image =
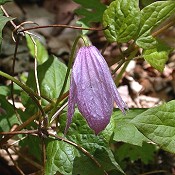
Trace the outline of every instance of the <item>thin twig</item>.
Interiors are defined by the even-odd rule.
[[[81,151],[87,156],[100,168],[102,168],[102,165],[89,153],[86,149],[75,143],[71,141],[66,139],[67,138],[61,137],[52,133],[48,132],[48,136],[49,135],[61,141],[63,141],[69,144],[74,146]],[[107,175],[108,175],[106,171],[104,169],[104,174]]]
[[[29,35],[34,45],[34,55],[35,59],[34,57],[35,60],[34,65],[34,69],[35,79],[37,90],[38,95],[41,96],[40,88],[38,79],[37,66],[37,61],[38,53],[36,41],[33,39],[34,38]]]
[[[167,173],[167,171],[165,170],[155,170],[153,171],[152,171],[140,174],[138,175],[147,175],[161,173]]]
[[[11,95],[13,107],[17,118],[20,124],[22,124],[22,121],[19,114],[18,113],[15,105],[14,92],[14,84],[12,80],[11,83]],[[12,70],[12,76],[14,76],[15,72],[15,64],[17,53],[18,48],[19,44],[19,37],[18,35],[15,47],[14,58],[13,56]]]
[[[122,59],[117,66],[112,72],[112,75],[114,75],[117,71],[123,64],[123,62],[124,64],[126,60],[124,59]]]
[[[13,132],[22,130],[23,129],[33,121],[39,117],[40,113],[41,112],[38,112],[32,116],[22,124],[15,128],[15,130]],[[2,140],[1,138],[0,145],[1,146],[6,143],[9,139],[13,137],[15,135],[6,135]],[[49,104],[49,105],[44,108],[44,111],[47,112],[51,110],[53,108],[52,105]]]
[[[38,133],[38,130],[29,130],[25,131],[16,131],[4,132],[0,132],[0,135],[10,135],[23,134],[31,134]]]
[[[156,31],[152,33],[152,36],[155,37],[162,33],[169,28],[175,24],[174,19],[167,24],[163,26],[163,27]]]
[[[60,113],[68,104],[68,102],[66,102],[63,106],[58,109],[60,110],[57,110],[57,111],[52,117],[50,121],[51,124]]]
[[[41,138],[42,146],[42,151],[43,155],[42,153],[43,161],[43,168],[45,171],[46,163],[46,146],[44,141],[44,137]],[[44,171],[43,170],[43,175],[44,175]]]
[[[37,94],[32,91],[34,90],[32,90],[26,85],[22,83],[16,79],[12,76],[11,76],[8,74],[4,72],[0,71],[0,75],[14,82],[22,88],[31,98],[33,100],[40,110],[43,116],[45,116],[45,113],[42,107],[39,103],[37,99],[37,98],[40,99],[41,97]]]
[[[43,169],[43,167],[41,165],[29,158],[25,155],[25,156],[18,151],[17,151],[15,147],[13,148],[9,148],[13,151],[19,156],[27,162],[34,166],[35,167],[39,169]]]
[[[21,175],[25,175],[21,169],[19,167],[16,161],[14,161],[14,160],[10,153],[8,149],[5,149],[5,150],[13,163],[16,168]]]
[[[61,141],[63,141],[74,146],[84,153],[86,155],[93,160],[98,167],[102,167],[100,163],[89,153],[86,149],[75,143],[71,141],[66,139],[67,138],[61,137],[52,133],[48,132],[48,136],[49,135]]]
[[[99,31],[105,30],[109,27],[99,28],[88,28],[75,26],[71,26],[62,24],[55,24],[51,25],[48,25],[40,26],[25,28],[23,29],[18,31],[18,33],[26,31],[35,30],[35,29],[48,28],[58,27],[65,28],[70,28],[80,30],[84,30]]]
[[[10,17],[7,12],[2,5],[0,6],[6,17]],[[10,22],[13,26],[15,29],[17,27],[15,23],[11,20],[10,21]]]

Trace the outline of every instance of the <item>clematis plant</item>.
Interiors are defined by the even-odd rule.
[[[108,125],[113,109],[114,103],[115,101],[120,110],[124,113],[128,106],[125,104],[117,90],[112,78],[107,64],[105,60],[99,51],[95,46],[85,46],[80,48],[75,59],[74,66],[73,64],[71,79],[69,96],[68,103],[67,122],[65,132],[66,133],[71,123],[75,108],[76,103],[79,110],[86,120],[90,128],[94,130],[95,134],[97,134],[103,130]]]

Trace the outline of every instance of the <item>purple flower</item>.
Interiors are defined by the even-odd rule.
[[[110,119],[113,109],[114,101],[118,105],[119,109],[124,113],[127,106],[123,101],[117,90],[112,78],[107,64],[105,60],[101,54],[95,46],[87,46],[80,48],[77,54],[72,70],[70,89],[68,103],[67,123],[66,127],[65,132],[66,133],[71,123],[74,112],[75,106],[76,103],[79,110],[86,120],[91,129],[95,130],[95,134],[97,134],[103,130],[107,125],[109,123]]]

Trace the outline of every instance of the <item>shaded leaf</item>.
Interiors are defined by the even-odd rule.
[[[13,19],[13,18],[3,16],[3,14],[1,10],[0,11],[0,46],[1,48],[2,36],[2,31],[4,27],[7,22]],[[2,2],[3,2],[3,1],[2,0]]]
[[[0,0],[0,5],[2,5],[8,2],[12,2],[14,0]]]
[[[146,111],[137,116],[132,120],[131,121],[138,129],[144,135],[162,148],[170,152],[175,153],[175,146],[174,148],[175,142],[175,110],[174,105],[175,107],[175,102],[174,100],[165,104],[149,109]]]
[[[81,16],[83,17],[78,21],[78,24],[81,24],[83,28],[84,27],[90,27],[91,23],[94,22],[101,22],[102,20],[103,13],[106,8],[106,6],[99,1],[101,0],[91,0],[85,1],[79,0],[75,0],[73,1],[81,5],[81,7],[80,8],[75,10],[75,14],[76,13]]]
[[[154,153],[156,150],[156,149],[155,145],[144,142],[142,146],[143,147],[135,146],[137,145],[125,144],[121,145],[118,149],[116,149],[115,155],[118,157],[119,161],[123,161],[124,159],[128,158],[132,161],[135,161],[141,159],[141,161],[145,164],[147,164],[154,160]]]
[[[42,161],[42,152],[41,139],[40,137],[32,136],[33,135],[29,135],[24,139],[22,139],[19,143],[20,146],[24,148],[26,147],[28,148],[28,152],[34,157],[41,163]]]
[[[124,0],[126,1],[121,0],[117,0],[117,1],[112,2],[109,7],[105,10],[103,17],[103,26],[107,26],[109,27],[105,30],[104,31],[106,38],[111,42],[117,41],[118,42],[127,42],[135,38],[136,34],[138,33],[138,29],[140,21],[140,11],[138,5],[139,1],[137,0]]]
[[[8,102],[5,96],[1,95],[0,96],[0,129],[1,133],[3,131],[10,131],[10,130],[14,124],[19,124],[19,122],[16,116],[13,105]],[[23,118],[25,114],[20,110],[18,110],[18,112],[21,118]]]
[[[76,174],[87,175],[91,175],[89,174],[96,175],[103,175],[104,173],[103,169],[99,168],[90,158],[84,155],[81,155],[81,157],[76,157],[74,161],[74,163],[72,175],[78,175]]]

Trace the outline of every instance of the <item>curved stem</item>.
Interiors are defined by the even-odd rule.
[[[6,73],[2,71],[0,71],[0,76],[2,76],[12,81],[22,88],[26,93],[30,94],[35,97],[35,98],[39,100],[41,97],[37,94],[32,91],[29,87],[22,83],[20,81]]]
[[[40,115],[40,112],[38,112],[32,116],[28,119],[22,124],[16,127],[13,132],[19,131],[23,129],[27,126],[33,121],[37,119]],[[2,144],[5,144],[8,140],[14,136],[15,135],[6,135],[5,137],[0,140],[0,147],[4,145]],[[46,113],[52,109],[54,107],[50,104],[43,109]]]
[[[85,44],[85,45],[89,45],[87,38],[84,36],[81,35],[76,38],[72,47],[71,53],[69,61],[67,70],[64,81],[63,85],[58,98],[57,99],[56,104],[55,102],[55,106],[49,117],[50,120],[51,116],[53,116],[57,110],[57,107],[60,101],[60,97],[63,95],[65,88],[67,84],[67,82],[70,72],[74,58],[76,47],[78,42],[80,38],[82,38]]]
[[[64,28],[70,28],[80,30],[88,30],[95,31],[99,31],[107,29],[107,27],[101,28],[88,28],[75,26],[71,26],[62,24],[54,24],[52,25],[38,26],[28,28],[24,28],[24,29],[18,31],[19,33],[22,32],[36,29],[47,28],[59,27]]]
[[[115,80],[116,87],[117,86],[118,86],[123,74],[125,71],[131,59],[135,57],[135,56],[138,51],[138,49],[137,49],[133,51],[128,58],[128,61],[127,59],[123,67],[122,68],[122,69],[118,75],[117,76]]]
[[[43,116],[45,116],[45,113],[38,101],[41,97],[35,93],[27,86],[22,83],[13,77],[8,74],[1,71],[0,70],[0,75],[10,80],[15,83],[23,89],[32,99],[36,104],[40,110]]]

